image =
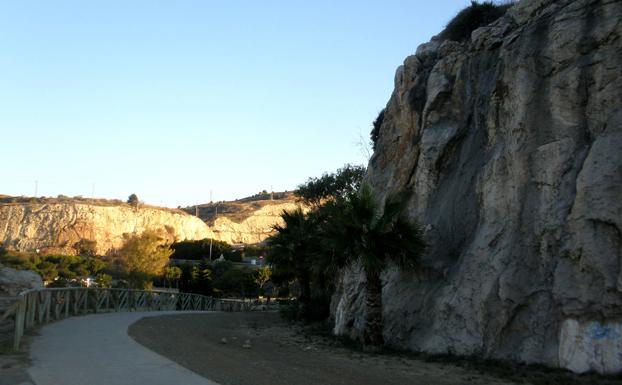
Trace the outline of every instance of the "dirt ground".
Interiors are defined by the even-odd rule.
[[[334,340],[306,332],[305,328],[282,321],[277,313],[258,312],[254,313],[227,313],[172,315],[142,319],[130,327],[129,334],[141,344],[195,372],[223,385],[285,385],[338,384],[342,385],[411,384],[431,385],[468,384],[570,384],[622,384],[622,381],[605,379],[591,376],[581,378],[564,373],[549,373],[545,370],[525,369],[525,373],[495,374],[494,368],[490,371],[449,362],[427,362],[423,359],[397,354],[370,354],[340,345]]]
[[[6,343],[5,339],[0,346],[0,385],[31,385],[32,382],[28,373],[27,369],[30,365],[28,350],[31,339],[36,336],[36,332],[30,332],[22,337],[22,343],[19,352],[13,352],[10,348],[11,345]]]

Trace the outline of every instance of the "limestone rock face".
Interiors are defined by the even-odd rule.
[[[227,216],[220,216],[216,218],[210,223],[210,227],[214,233],[214,238],[232,244],[252,244],[259,243],[275,233],[273,227],[278,224],[283,224],[281,217],[283,211],[293,211],[299,207],[299,203],[291,202],[276,203],[265,205],[253,212],[248,216],[240,220],[236,220]]]
[[[407,188],[415,192],[408,213],[424,227],[429,248],[423,259],[425,273],[419,276],[390,269],[383,274],[384,338],[392,346],[436,353],[454,353],[561,366],[580,372],[592,369],[609,373],[622,370],[622,2],[601,0],[522,0],[492,25],[473,31],[470,41],[463,43],[435,40],[422,46],[397,69],[394,91],[386,107],[375,154],[370,161],[367,179],[380,196]],[[362,333],[364,310],[361,294],[365,276],[349,270],[334,299],[335,332],[359,337]]]
[[[0,204],[0,245],[20,251],[33,251],[37,249],[43,252],[55,252],[71,254],[76,252],[74,245],[82,239],[97,240],[97,252],[102,255],[124,244],[124,234],[141,233],[147,230],[158,231],[175,240],[192,240],[212,237],[213,233],[205,223],[198,218],[177,210],[160,209],[153,207],[132,207],[128,205],[101,205],[82,202],[44,202]]]
[[[0,267],[0,297],[15,297],[23,291],[30,289],[43,288],[43,283],[41,277],[33,271],[27,270],[18,270],[6,267]]]

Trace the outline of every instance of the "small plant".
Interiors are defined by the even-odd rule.
[[[463,41],[470,39],[471,33],[476,29],[489,24],[502,17],[513,4],[512,2],[500,4],[496,4],[492,1],[485,1],[480,3],[476,1],[471,1],[471,5],[460,11],[447,25],[440,35],[442,40]]]
[[[373,123],[373,128],[370,134],[370,138],[372,143],[373,150],[377,149],[376,148],[376,145],[380,135],[380,128],[384,120],[385,109],[382,109]]]

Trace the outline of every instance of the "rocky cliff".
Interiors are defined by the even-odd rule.
[[[20,200],[10,203],[0,203],[0,246],[21,251],[33,251],[37,249],[43,252],[55,252],[72,254],[76,252],[74,245],[82,239],[97,240],[97,253],[104,254],[124,244],[124,233],[141,233],[147,229],[158,231],[175,240],[191,240],[212,237],[213,233],[203,221],[182,211],[140,205],[135,207],[118,202],[113,204],[105,201],[44,199]]]
[[[375,152],[369,164],[367,179],[380,195],[404,189],[414,190],[409,214],[424,226],[429,248],[423,259],[424,274],[388,270],[383,275],[384,337],[392,346],[436,353],[452,353],[547,364],[577,371],[622,372],[622,1],[603,0],[522,0],[491,25],[475,30],[466,42],[442,41],[438,38],[420,46],[397,70],[394,91],[386,107]],[[345,274],[335,299],[336,333],[360,336],[363,325],[363,275],[352,269]]]

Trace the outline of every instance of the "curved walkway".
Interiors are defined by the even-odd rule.
[[[178,312],[125,312],[82,316],[67,319],[41,327],[40,335],[32,339],[30,350],[33,365],[27,370],[36,385],[88,385],[170,385],[174,384],[195,385],[218,385],[206,379],[142,346],[127,335],[128,326],[144,317],[151,317],[166,314],[181,314]]]

